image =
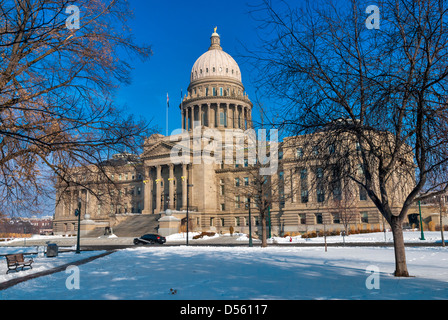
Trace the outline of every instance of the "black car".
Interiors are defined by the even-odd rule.
[[[136,238],[134,239],[134,243],[135,245],[144,244],[153,244],[157,243],[159,244],[163,244],[166,242],[166,238],[156,234],[147,234],[140,237],[141,238]]]

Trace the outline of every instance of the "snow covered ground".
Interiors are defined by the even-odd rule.
[[[22,283],[0,292],[0,299],[102,299],[199,300],[217,300],[284,299],[288,300],[307,299],[448,299],[448,248],[434,247],[406,248],[408,268],[412,278],[395,278],[392,274],[394,270],[394,253],[391,247],[330,247],[326,253],[322,247],[310,248],[288,247],[249,248],[245,247],[157,247],[139,247],[122,250],[79,267],[79,289],[69,290],[66,285],[71,273],[61,272]],[[64,263],[70,262],[74,254],[61,253],[57,259]],[[58,261],[41,258],[40,264],[50,266]],[[87,258],[84,252],[80,258]],[[432,241],[437,241],[436,233]],[[370,235],[357,235],[365,238]]]

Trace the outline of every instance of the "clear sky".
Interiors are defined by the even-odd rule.
[[[238,55],[244,51],[242,44],[249,47],[256,41],[256,22],[250,16],[251,5],[259,4],[259,0],[251,0],[247,2],[243,0],[210,1],[202,0],[187,1],[171,0],[160,1],[150,0],[129,0],[134,11],[135,16],[130,25],[138,43],[145,43],[151,45],[154,53],[150,59],[143,63],[138,60],[130,62],[134,68],[132,75],[132,84],[121,88],[117,95],[117,102],[127,107],[128,112],[149,119],[154,118],[154,123],[161,128],[160,133],[165,134],[166,128],[166,96],[168,91],[170,98],[169,121],[169,132],[181,128],[181,117],[179,108],[182,88],[185,95],[189,83],[191,70],[195,61],[210,47],[210,39],[214,26],[218,27],[217,31],[221,37],[221,45],[238,63],[242,72],[243,82],[250,99],[254,97],[254,89],[251,83],[250,66],[241,61]]]

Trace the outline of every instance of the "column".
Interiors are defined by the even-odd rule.
[[[236,107],[236,112],[237,116],[236,114],[237,120],[236,118],[237,123],[237,127],[238,129],[242,129],[241,126],[241,118],[240,107],[238,104]]]
[[[202,127],[204,125],[202,121],[202,107],[201,103],[198,107],[198,116],[199,120],[198,118],[199,126]]]
[[[185,120],[186,121],[185,124],[185,130],[188,131],[190,130],[189,123],[190,109],[188,106],[185,110],[186,115]]]
[[[187,169],[188,171],[188,165],[186,164],[182,164],[182,208],[186,208],[187,206],[187,193],[188,183],[187,179],[188,175]]]
[[[207,127],[211,128],[211,107],[209,103],[206,104],[207,108]]]
[[[221,104],[219,103],[218,102],[216,111],[217,113],[217,117],[218,127],[223,127],[223,125],[221,123]]]
[[[175,186],[174,181],[174,164],[169,164],[169,209],[173,210],[175,209],[174,202]]]
[[[161,196],[162,192],[161,185],[162,180],[161,171],[162,168],[161,165],[158,165],[156,169],[157,173],[156,188],[156,206],[155,213],[157,213],[157,214],[161,212]]]
[[[226,127],[229,128],[231,127],[230,109],[230,107],[228,103],[224,104],[226,105]]]
[[[182,109],[182,130],[185,130],[185,109]]]
[[[144,209],[141,214],[152,214],[153,212],[153,194],[152,190],[153,186],[153,180],[151,176],[151,167],[146,167],[145,170],[144,192]]]
[[[248,127],[251,128],[253,127],[252,123],[251,110],[249,106],[246,110],[247,114],[248,122]]]

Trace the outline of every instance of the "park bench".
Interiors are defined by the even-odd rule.
[[[8,275],[9,271],[13,270],[17,272],[20,271],[17,269],[21,268],[22,272],[23,271],[25,267],[30,267],[32,270],[32,263],[35,261],[31,258],[25,261],[24,256],[23,254],[13,254],[9,255],[5,255],[5,257],[7,261],[7,265],[8,269],[6,273],[7,273]]]

